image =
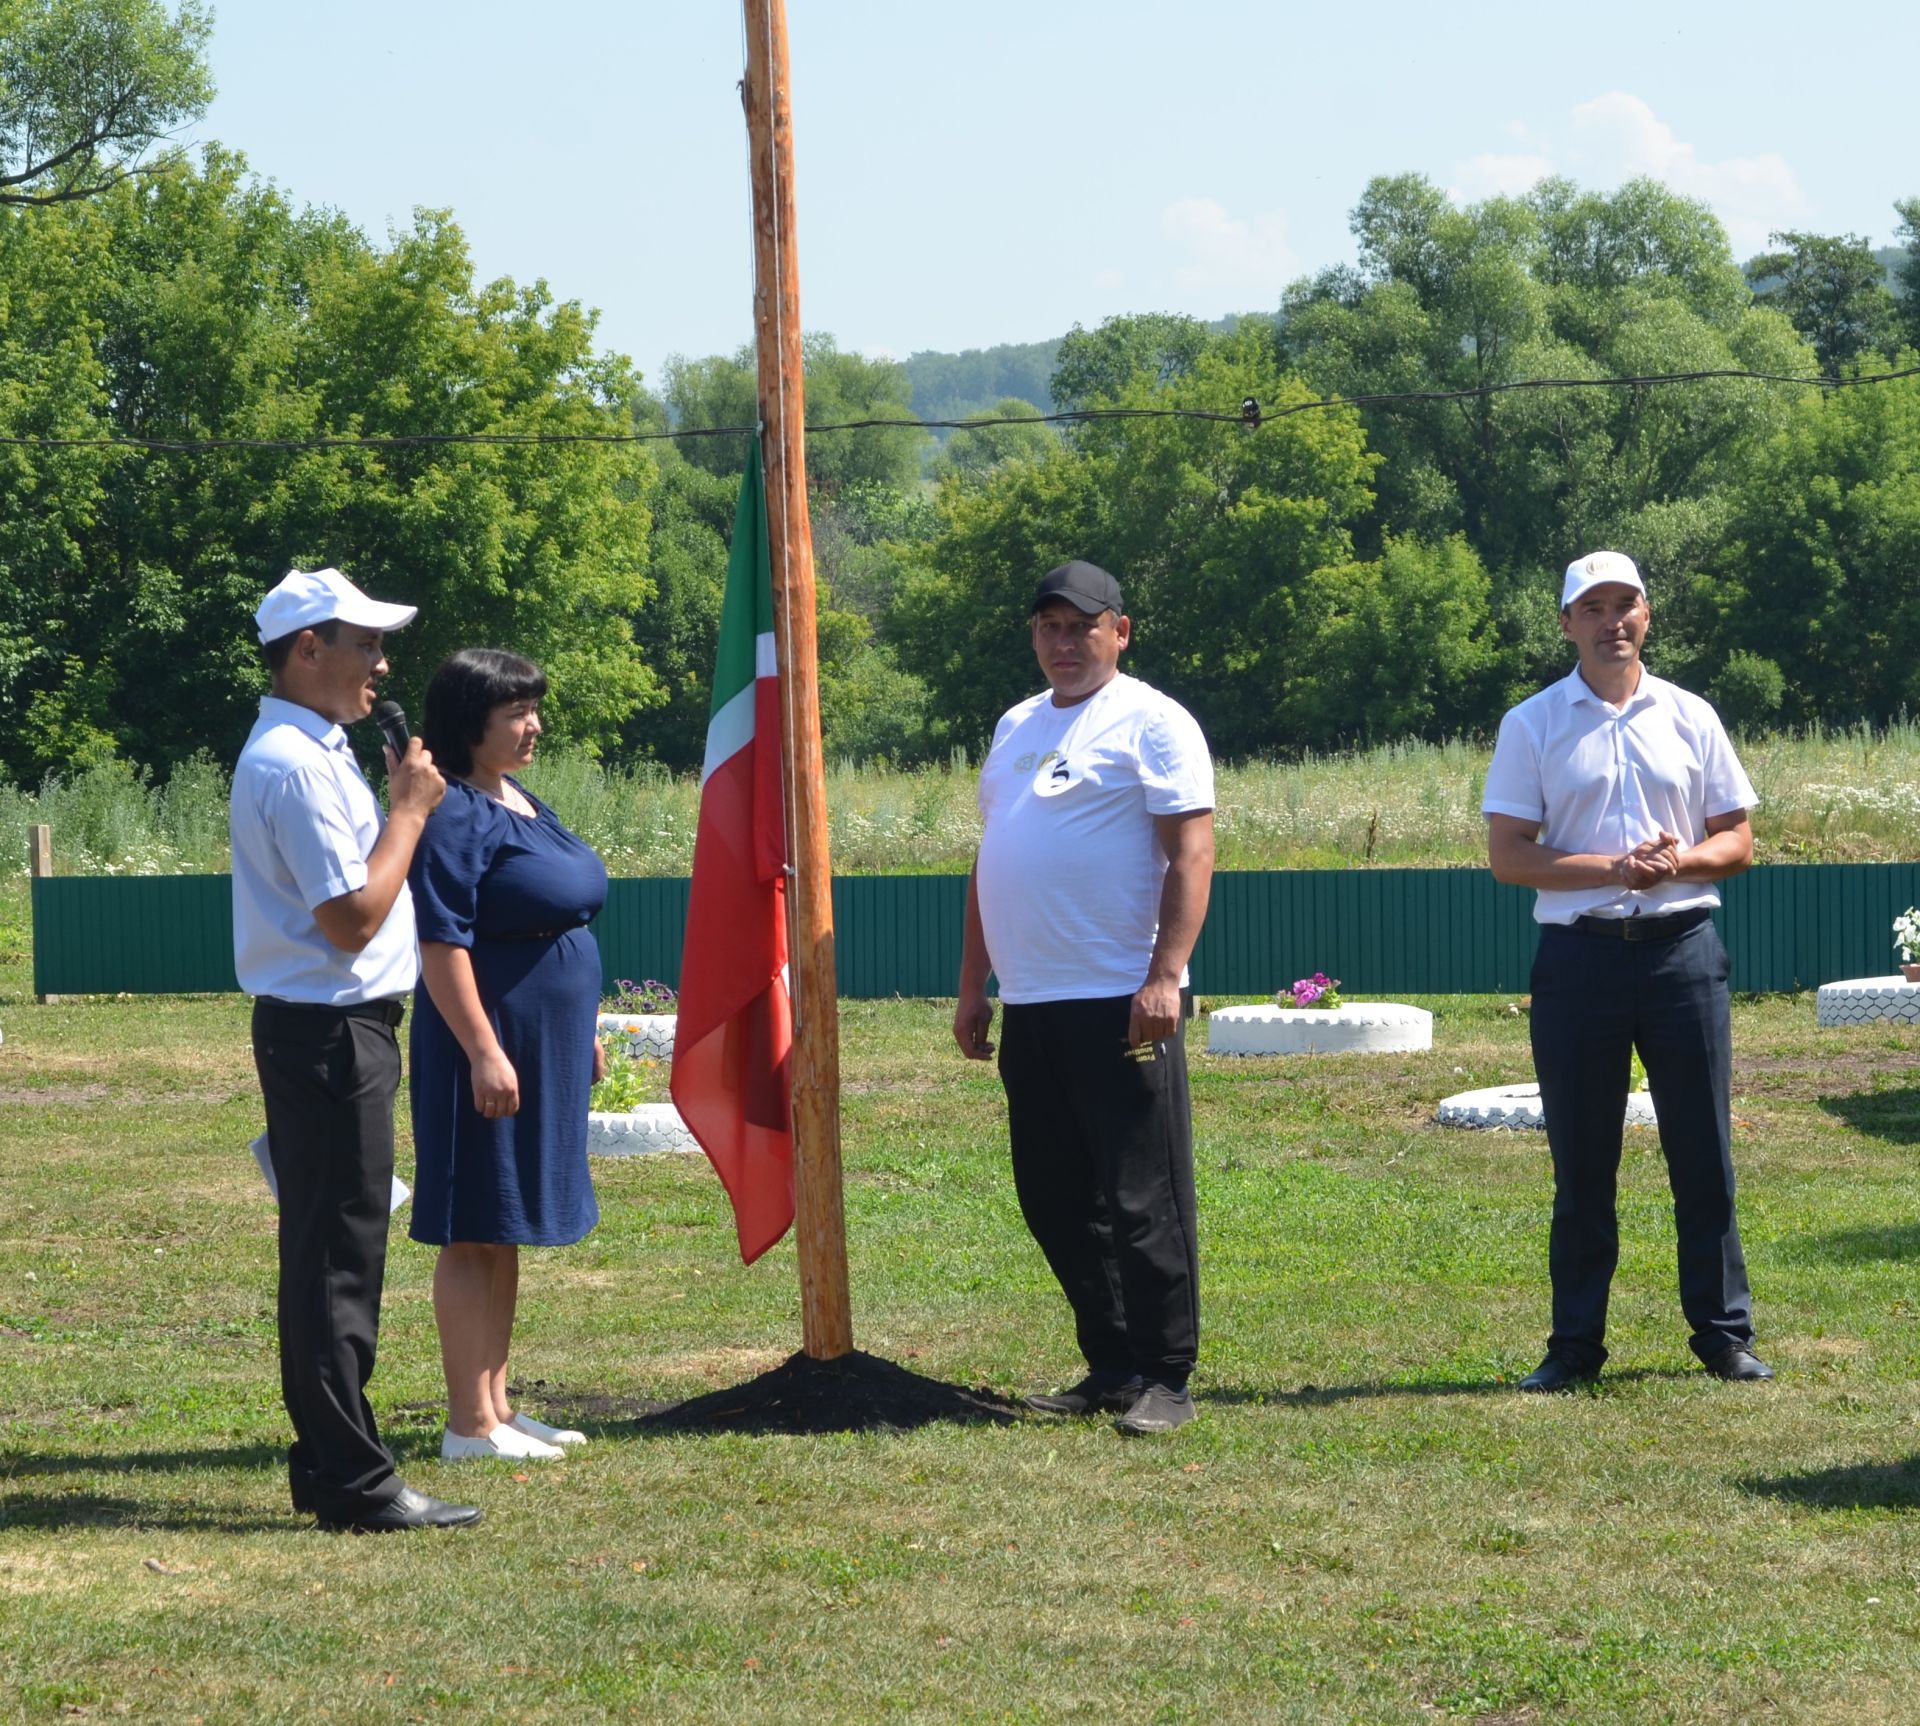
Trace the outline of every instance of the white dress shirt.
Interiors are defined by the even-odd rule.
[[[1484,789],[1483,812],[1539,822],[1538,842],[1556,850],[1617,856],[1666,830],[1691,847],[1705,839],[1707,818],[1752,808],[1758,800],[1710,703],[1642,669],[1638,689],[1619,709],[1595,695],[1577,670],[1509,711],[1503,719]],[[1612,884],[1538,892],[1534,918],[1544,924],[1568,924],[1580,916],[1664,915],[1721,904],[1718,889],[1710,882],[1666,881],[1642,890]]]
[[[339,726],[307,707],[268,695],[235,769],[230,806],[235,954],[237,978],[246,993],[294,1002],[342,1006],[401,997],[413,988],[419,971],[412,896],[404,884],[388,918],[357,954],[335,947],[320,929],[312,908],[365,886],[368,860],[383,827],[382,811]]]

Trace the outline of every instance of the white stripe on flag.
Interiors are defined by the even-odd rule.
[[[710,717],[701,782],[703,786],[716,769],[753,741],[755,728],[755,684],[749,684]]]
[[[774,636],[770,631],[757,635],[756,640],[756,677],[777,677],[777,665]]]

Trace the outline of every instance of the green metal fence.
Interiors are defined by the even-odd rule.
[[[1342,979],[1350,995],[1524,991],[1534,943],[1531,892],[1499,886],[1480,869],[1233,872],[1216,876],[1211,910],[1193,962],[1195,987],[1210,994],[1261,994],[1319,968]],[[224,875],[143,878],[51,877],[32,881],[35,991],[42,994],[233,991],[230,879]],[[1764,866],[1725,884],[1719,923],[1731,953],[1735,989],[1768,991],[1810,987],[1838,978],[1888,974],[1895,966],[1889,926],[1897,912],[1920,901],[1920,863]],[[851,998],[951,995],[958,967],[964,876],[841,877],[833,889],[840,992]],[[679,878],[613,881],[607,906],[596,925],[607,980],[655,978],[677,987],[688,884]]]

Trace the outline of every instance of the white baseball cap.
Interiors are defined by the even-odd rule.
[[[336,569],[331,567],[309,572],[292,570],[267,593],[255,615],[262,644],[332,620],[383,631],[398,629],[413,621],[418,608],[371,599]]]
[[[1638,569],[1630,557],[1614,551],[1600,551],[1577,560],[1567,567],[1560,604],[1562,611],[1570,606],[1583,594],[1595,586],[1611,583],[1625,585],[1637,591],[1644,597],[1646,591]]]

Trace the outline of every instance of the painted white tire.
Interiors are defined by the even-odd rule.
[[[1350,1003],[1336,1009],[1284,1008],[1268,1005],[1222,1008],[1208,1015],[1208,1053],[1215,1055],[1269,1055],[1315,1053],[1378,1053],[1428,1050],[1432,1045],[1432,1013],[1407,1004]]]
[[[592,1112],[589,1116],[588,1151],[593,1155],[631,1155],[665,1151],[694,1151],[700,1148],[678,1111],[670,1104],[645,1104],[626,1112]]]
[[[1442,1125],[1465,1128],[1494,1128],[1542,1129],[1545,1125],[1536,1083],[1485,1088],[1459,1094],[1441,1101],[1435,1117]],[[1638,1090],[1628,1095],[1624,1119],[1627,1126],[1656,1126],[1657,1121],[1650,1093]]]
[[[698,1144],[676,1109],[669,1103],[641,1105],[629,1112],[590,1112],[588,1149],[591,1154],[628,1155],[664,1151],[698,1150]],[[597,1032],[618,1031],[624,1038],[628,1055],[634,1059],[672,1060],[677,1016],[602,1014],[597,1017]]]
[[[603,1013],[597,1016],[596,1032],[616,1031],[622,1034],[627,1044],[627,1053],[634,1059],[672,1059],[677,1019],[674,1015],[627,1015]]]
[[[1820,986],[1817,994],[1816,1021],[1819,1026],[1839,1026],[1871,1022],[1920,1024],[1920,987],[1897,975],[1836,982]]]

